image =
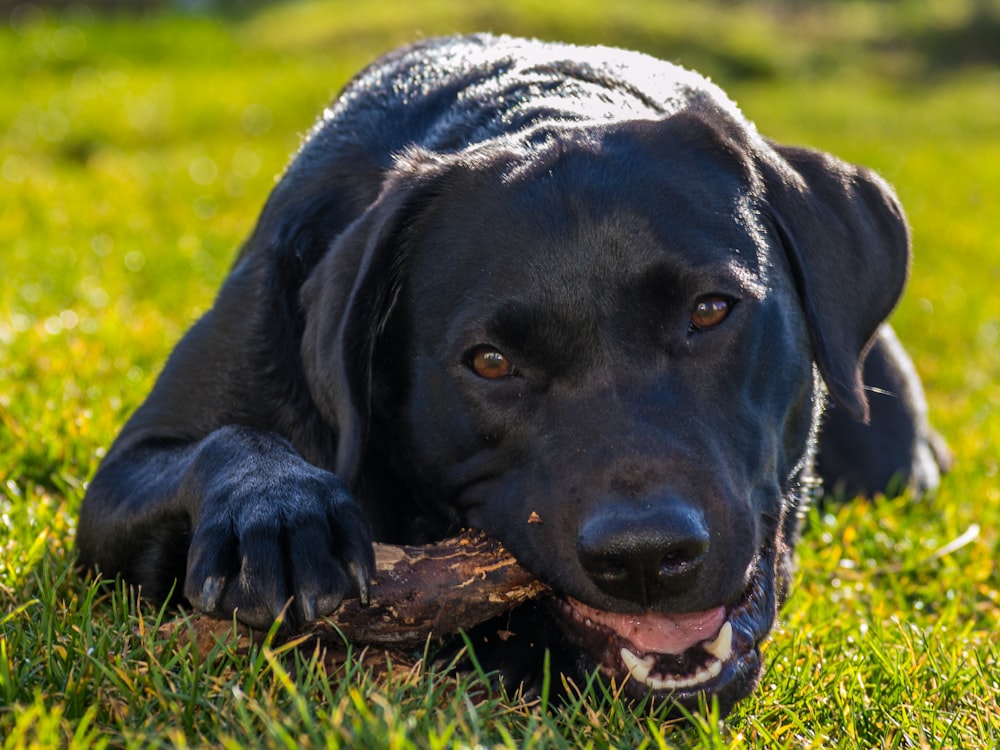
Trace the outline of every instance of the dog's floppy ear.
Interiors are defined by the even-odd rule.
[[[380,195],[369,208],[338,236],[302,286],[301,301],[305,317],[302,347],[303,364],[312,398],[327,423],[337,427],[336,474],[353,487],[360,471],[370,414],[371,372],[375,343],[388,320],[401,286],[401,272],[407,245],[407,232],[439,181],[443,170],[431,163],[420,165],[416,157],[402,161],[384,181]]]
[[[791,265],[810,331],[816,362],[833,399],[855,419],[867,422],[869,413],[862,380],[862,363],[875,332],[897,303],[906,281],[909,261],[909,234],[904,214],[891,187],[873,172],[845,163],[823,152],[771,144],[780,157],[768,179],[768,200],[773,220]]]

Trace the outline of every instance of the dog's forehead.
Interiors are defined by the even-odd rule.
[[[431,300],[456,289],[530,293],[532,286],[547,290],[560,286],[592,287],[595,281],[640,275],[648,269],[678,276],[727,275],[754,284],[762,284],[771,244],[762,222],[760,189],[744,162],[718,146],[711,135],[685,139],[664,137],[654,123],[636,127],[618,127],[550,141],[545,147],[527,154],[513,153],[462,165],[446,190],[441,192],[428,210],[411,264],[419,284],[429,286],[421,297]],[[421,244],[433,245],[433,252],[420,251]]]

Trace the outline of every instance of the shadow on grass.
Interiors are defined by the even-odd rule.
[[[918,31],[902,42],[921,54],[928,72],[945,72],[970,65],[991,65],[1000,64],[1000,9],[980,2],[971,15],[962,23],[954,27],[940,28],[927,28]]]

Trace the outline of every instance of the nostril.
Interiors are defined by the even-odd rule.
[[[612,559],[599,559],[595,560],[584,561],[584,566],[591,578],[597,582],[609,585],[617,585],[625,582],[629,576],[629,571],[627,565],[619,561]]]
[[[674,548],[667,550],[660,560],[658,574],[659,580],[664,581],[690,573],[700,565],[708,549],[707,541],[697,540],[685,540]]]

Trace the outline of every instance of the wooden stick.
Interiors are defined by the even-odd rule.
[[[527,572],[501,544],[479,532],[465,532],[459,536],[426,546],[402,546],[375,544],[376,570],[371,585],[371,604],[365,608],[355,599],[347,600],[329,617],[307,625],[300,632],[287,634],[289,639],[301,636],[310,636],[342,646],[344,639],[353,645],[370,645],[395,649],[421,646],[430,637],[442,637],[469,628],[501,615],[526,602],[550,595],[550,588]],[[186,621],[198,650],[205,653],[218,639],[227,640],[234,635],[233,621],[197,616]],[[241,625],[235,631],[242,640],[249,638],[260,641],[263,635]],[[185,621],[166,623],[160,635],[169,635],[185,625]]]

